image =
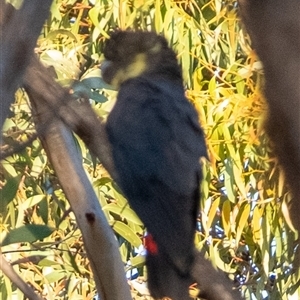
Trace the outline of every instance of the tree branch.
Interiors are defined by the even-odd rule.
[[[300,53],[300,20],[299,16],[300,8],[300,2],[297,0],[283,1],[279,0],[239,0],[242,18],[251,37],[255,51],[257,52],[264,66],[265,78],[265,84],[264,91],[269,107],[269,115],[266,125],[266,129],[269,136],[274,145],[275,152],[284,171],[286,179],[294,198],[291,202],[290,214],[295,228],[300,232],[300,157],[300,61],[299,57]],[[295,267],[300,266],[300,250],[298,246],[298,253],[295,260]]]
[[[28,299],[33,300],[43,300],[43,298],[42,298],[35,293],[31,287],[26,284],[23,280],[15,271],[11,265],[7,262],[2,253],[0,249],[0,270],[2,270],[3,274],[7,276],[11,281],[13,283],[21,290]]]
[[[17,88],[20,84],[25,71],[31,57],[43,24],[48,15],[50,6],[52,2],[51,0],[24,0],[20,10],[14,10],[10,4],[6,4],[4,0],[0,0],[1,13],[0,14],[0,37],[1,41],[0,48],[0,96],[1,100],[0,119],[0,126],[2,127],[6,117],[9,112],[9,108],[14,99],[14,94]]]
[[[24,85],[27,90],[29,89],[37,95],[39,99],[56,117],[60,119],[72,129],[84,141],[87,146],[101,161],[103,165],[113,178],[116,178],[116,174],[113,163],[110,146],[106,135],[105,126],[93,110],[88,102],[89,101],[77,102],[72,96],[69,90],[61,87],[49,74],[46,68],[39,62],[37,58],[33,57],[24,77]]]
[[[212,264],[204,257],[202,253],[197,252],[194,264],[192,269],[192,273],[193,277],[200,286],[200,291],[206,299],[213,300],[240,300],[244,298],[242,298],[238,289],[233,290],[232,286],[232,282],[222,273],[213,268]]]
[[[26,74],[25,79],[25,87],[31,101],[38,133],[49,159],[50,160],[66,196],[76,217],[77,223],[82,233],[83,238],[86,250],[93,272],[98,292],[101,299],[110,300],[130,300],[131,297],[124,271],[124,266],[121,260],[117,243],[114,235],[103,213],[96,195],[90,182],[87,177],[82,165],[81,158],[77,150],[72,133],[55,113],[59,105],[55,104],[50,108],[44,100],[55,101],[62,103],[70,97],[67,91],[59,87],[55,92],[56,83],[53,81],[51,86],[48,86],[42,89],[36,76],[40,74],[29,70]],[[67,112],[63,109],[58,109],[63,115]],[[28,80],[28,75],[33,76]]]

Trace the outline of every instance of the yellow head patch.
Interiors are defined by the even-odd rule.
[[[132,63],[130,63],[126,68],[118,70],[117,72],[112,80],[111,84],[114,88],[118,89],[123,82],[131,78],[134,78],[139,76],[146,71],[146,55],[144,54],[137,54],[135,58]]]

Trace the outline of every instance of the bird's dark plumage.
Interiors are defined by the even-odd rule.
[[[207,155],[203,133],[199,125],[197,113],[185,97],[182,80],[181,70],[177,62],[175,53],[169,48],[165,39],[155,33],[119,31],[112,34],[111,39],[107,42],[104,53],[105,57],[108,61],[102,71],[103,79],[119,88],[119,92],[116,103],[108,118],[106,127],[109,140],[112,146],[112,153],[116,171],[118,175],[116,179],[118,184],[128,199],[129,203],[139,216],[156,242],[158,249],[158,253],[148,253],[147,259],[149,288],[152,295],[156,298],[167,296],[177,300],[188,299],[188,286],[190,282],[190,269],[194,255],[194,234],[198,212],[199,194],[199,184],[202,177],[199,161],[200,157]]]

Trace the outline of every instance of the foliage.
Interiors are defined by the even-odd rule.
[[[202,186],[201,213],[195,242],[198,249],[204,249],[214,265],[228,273],[247,299],[290,299],[300,294],[299,282],[299,271],[294,272],[291,267],[294,237],[287,211],[290,196],[285,186],[284,178],[278,167],[263,129],[266,107],[258,89],[263,85],[263,76],[261,67],[239,22],[236,1],[204,0],[167,0],[95,1],[55,0],[52,5],[51,14],[40,37],[37,50],[43,62],[51,67],[49,71],[54,72],[62,85],[71,85],[78,97],[88,96],[97,113],[105,118],[114,103],[115,93],[102,82],[97,65],[101,62],[103,43],[115,27],[154,30],[165,35],[178,54],[178,59],[182,66],[186,83],[187,95],[199,112],[206,135],[211,162],[203,161],[204,181]],[[21,152],[3,160],[1,168],[1,196],[0,219],[2,251],[17,268],[23,278],[49,299],[92,299],[94,292],[94,283],[81,238],[73,215],[39,141],[36,140]],[[84,166],[93,184],[108,220],[113,227],[120,244],[120,252],[129,272],[128,276],[134,276],[136,269],[143,276],[142,238],[144,231],[143,226],[105,171],[94,159],[80,140],[75,137]],[[27,140],[35,134],[27,97],[20,89],[16,94],[16,101],[12,108],[12,116],[8,118],[3,129],[5,148]],[[22,299],[18,291],[14,289],[5,277],[0,276],[0,299]],[[17,232],[30,224],[37,235]],[[44,226],[43,236],[36,226]]]

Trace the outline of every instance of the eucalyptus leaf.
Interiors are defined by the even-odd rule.
[[[15,177],[8,177],[7,180],[6,184],[0,190],[0,213],[4,213],[6,209],[6,207],[14,198],[17,192],[21,178],[21,175],[19,175]]]
[[[25,242],[30,243],[35,242],[35,241],[44,239],[44,238],[49,236],[55,230],[45,225],[28,224],[24,226],[14,229],[7,233],[1,244],[3,246],[16,243],[20,243]]]
[[[131,244],[135,247],[138,248],[142,243],[141,239],[137,236],[129,226],[124,223],[120,222],[121,221],[116,221],[113,225],[113,229],[121,236],[125,239]]]

